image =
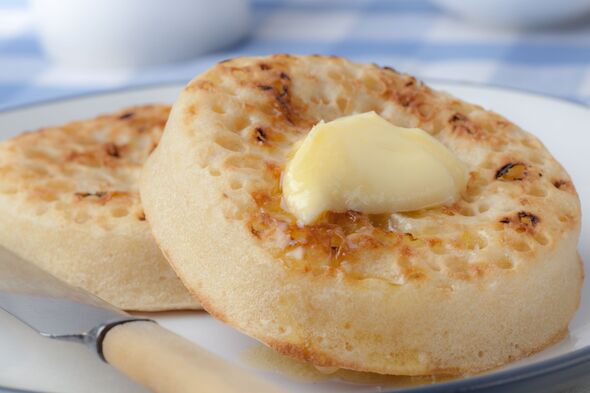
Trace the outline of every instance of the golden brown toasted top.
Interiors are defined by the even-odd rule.
[[[37,131],[24,133],[0,144],[0,204],[8,204],[20,214],[28,214],[51,220],[56,224],[63,222],[90,225],[95,223],[97,228],[109,229],[123,225],[139,225],[148,227],[139,200],[137,180],[144,162],[157,145],[169,114],[169,105],[147,105],[124,109],[112,114],[99,116],[91,120],[77,121],[60,126],[44,128]]]
[[[197,78],[185,89],[183,104],[174,109],[177,116],[183,119],[183,130],[194,139],[200,165],[221,183],[220,197],[226,218],[241,222],[256,240],[289,270],[309,274],[340,274],[351,279],[378,278],[395,285],[422,279],[458,280],[470,281],[499,272],[506,273],[534,260],[535,256],[549,250],[566,233],[578,228],[580,215],[578,198],[569,176],[538,140],[501,116],[432,89],[410,76],[399,73],[388,67],[355,64],[337,57],[276,55],[271,57],[243,58],[222,62]],[[412,212],[383,215],[369,215],[353,212],[325,214],[317,223],[300,228],[293,217],[281,207],[280,176],[292,148],[319,120],[330,121],[343,115],[374,111],[397,126],[422,128],[442,142],[467,165],[470,172],[468,186],[460,201],[451,206],[444,206]]]

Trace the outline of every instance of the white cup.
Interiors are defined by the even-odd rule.
[[[494,26],[514,28],[532,28],[552,26],[562,24],[590,13],[590,0],[432,0],[437,4],[453,13],[473,22]]]
[[[72,66],[97,67],[144,66],[186,60],[207,52],[236,42],[248,33],[250,22],[250,9],[248,0],[30,0],[42,47],[49,57],[57,62]]]

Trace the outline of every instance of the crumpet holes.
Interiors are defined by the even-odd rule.
[[[566,190],[569,188],[571,188],[571,184],[569,181],[565,180],[557,180],[552,183],[554,187],[560,190]]]
[[[539,186],[535,185],[528,189],[527,194],[532,196],[539,197],[543,197],[547,196],[547,190]]]
[[[495,264],[498,268],[507,270],[512,269],[514,268],[514,264],[510,259],[506,257],[503,257],[501,258],[495,262]]]
[[[237,116],[232,119],[230,127],[230,129],[235,132],[239,132],[250,125],[250,119],[244,116]]]
[[[340,96],[342,97],[338,97],[336,101],[338,107],[341,112],[346,112],[348,107],[348,104],[349,102],[347,98]]]
[[[429,118],[434,109],[432,105],[428,104],[419,104],[417,108],[418,113],[424,118]]]
[[[79,211],[74,217],[74,222],[79,223],[77,224],[82,224],[86,222],[91,218],[89,214],[88,213],[84,211]]]
[[[53,192],[51,191],[45,190],[39,193],[39,195],[41,200],[48,202],[52,202],[58,200],[58,199],[57,195]]]
[[[235,155],[229,157],[225,160],[224,165],[231,168],[235,168],[239,169],[241,168],[257,170],[261,168],[262,160],[259,156],[251,155]]]
[[[24,155],[28,158],[34,160],[46,160],[48,161],[53,159],[52,156],[45,151],[37,149],[29,149],[24,151]]]
[[[550,239],[543,233],[535,233],[533,237],[534,240],[539,244],[543,246],[549,244]]]
[[[367,90],[380,92],[383,88],[382,84],[378,79],[374,77],[369,75],[365,75],[362,80],[363,83]]]
[[[461,236],[459,240],[458,244],[461,248],[469,250],[479,250],[485,248],[487,245],[487,241],[479,235],[465,231]]]
[[[482,202],[482,203],[478,205],[478,211],[479,213],[483,213],[487,212],[490,208],[490,205],[488,203],[484,202]]]
[[[475,212],[472,206],[468,205],[464,205],[459,208],[458,211],[460,215],[468,217],[475,216]]]
[[[510,247],[514,249],[515,251],[520,252],[528,252],[532,249],[531,248],[528,243],[523,240],[519,239],[510,242]]]
[[[528,172],[527,167],[524,163],[520,162],[513,163],[508,163],[499,168],[496,173],[495,176],[496,179],[507,181],[514,181],[523,180],[527,176]]]
[[[233,134],[229,135],[220,135],[215,138],[215,143],[227,150],[235,152],[241,152],[245,149],[241,139]]]
[[[498,231],[503,231],[506,227],[506,223],[502,222],[498,222],[493,225],[493,230]],[[508,222],[509,224],[509,221]]]
[[[439,255],[443,255],[447,254],[447,251],[442,241],[435,241],[431,243],[431,247],[430,248],[433,253]],[[440,271],[440,268],[437,264],[437,268],[438,266]]]
[[[237,190],[241,188],[242,188],[242,184],[239,180],[235,180],[235,179],[230,181],[230,188],[233,190]]]
[[[73,185],[69,182],[64,180],[58,180],[54,179],[46,182],[45,185],[48,188],[54,191],[60,192],[69,192],[73,190],[74,189]]]
[[[129,214],[129,210],[126,208],[122,207],[119,207],[111,209],[111,216],[118,218],[127,216]]]
[[[470,271],[468,263],[462,258],[458,258],[450,261],[446,264],[449,271],[455,278],[460,279],[468,279],[470,276]]]
[[[216,113],[221,114],[225,114],[225,109],[218,103],[216,103],[211,106],[211,110]]]

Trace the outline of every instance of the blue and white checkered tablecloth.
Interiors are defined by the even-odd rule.
[[[35,36],[33,22],[24,0],[0,0],[0,109],[53,98],[123,87],[174,81],[187,81],[220,59],[244,55],[284,52],[303,54],[319,53],[340,55],[359,61],[389,65],[422,78],[438,78],[479,82],[518,88],[590,103],[590,19],[573,25],[551,30],[525,31],[486,28],[465,22],[446,14],[428,0],[253,0],[254,12],[253,29],[249,39],[229,49],[202,56],[190,62],[141,69],[77,70],[63,68],[44,57]]]
[[[200,57],[189,62],[139,69],[84,70],[63,68],[44,57],[34,32],[33,22],[25,0],[0,0],[0,110],[21,105],[55,98],[119,88],[169,82],[186,82],[219,60],[244,55],[259,55],[277,53],[311,54],[315,53],[341,55],[360,62],[372,62],[393,67],[425,79],[432,78],[467,81],[519,88],[590,104],[590,18],[559,29],[528,31],[488,28],[465,22],[445,13],[429,0],[252,0],[254,21],[250,37],[237,46]],[[587,386],[569,391],[578,393],[590,391]]]

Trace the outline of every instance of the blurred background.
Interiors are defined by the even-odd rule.
[[[358,61],[388,65],[426,80],[433,78],[499,85],[542,93],[590,104],[590,0],[242,0],[0,0],[0,109],[74,95],[144,85],[187,81],[217,61],[237,56],[279,53],[340,55]]]

